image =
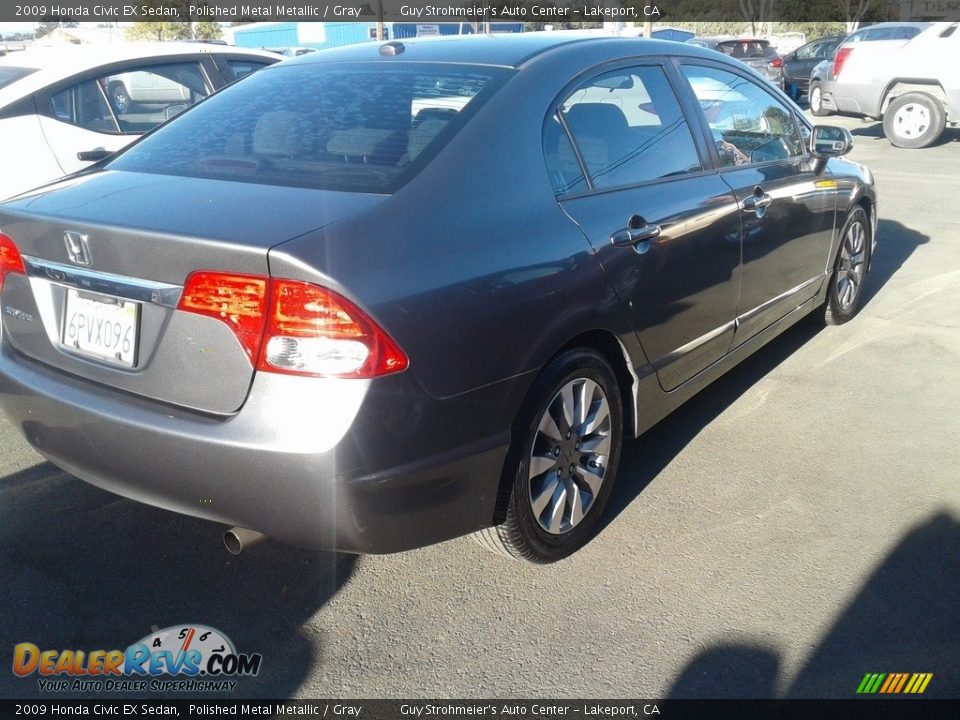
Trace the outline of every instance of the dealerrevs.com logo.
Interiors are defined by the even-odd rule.
[[[170,627],[154,632],[123,650],[41,650],[36,644],[25,642],[14,646],[13,673],[24,678],[36,675],[39,689],[46,692],[107,691],[129,692],[144,691],[222,692],[235,690],[240,677],[258,675],[262,659],[262,655],[238,653],[232,641],[220,631],[203,625],[191,624]]]

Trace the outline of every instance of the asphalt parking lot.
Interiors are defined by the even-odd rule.
[[[879,245],[862,314],[845,327],[822,329],[802,322],[628,447],[603,531],[587,548],[557,565],[542,567],[506,562],[465,539],[399,555],[361,558],[297,550],[267,542],[235,559],[222,548],[218,526],[142,506],[94,489],[41,461],[3,418],[0,424],[0,697],[39,697],[36,681],[19,679],[10,672],[13,644],[28,641],[44,648],[123,648],[157,628],[183,623],[209,624],[225,632],[242,651],[263,653],[261,675],[243,680],[233,697],[851,697],[866,672],[933,672],[927,696],[960,697],[960,324],[960,130],[953,130],[933,149],[911,151],[892,148],[874,123],[824,118],[851,127],[857,143],[852,157],[872,166],[880,193]]]

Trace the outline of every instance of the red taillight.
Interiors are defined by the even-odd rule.
[[[841,47],[835,53],[832,71],[832,75],[834,79],[838,77],[845,63],[853,51],[854,48],[850,47]]]
[[[773,68],[781,68],[783,65],[783,61],[780,57],[770,60],[769,63]]]
[[[189,276],[185,285],[178,309],[184,311],[216,318],[228,325],[237,337],[251,361],[255,362],[262,336],[266,306],[268,279],[264,277],[202,271],[193,273]]]
[[[229,326],[258,370],[277,373],[358,378],[370,378],[404,370],[409,364],[407,357],[391,338],[367,315],[352,303],[331,290],[309,283],[263,277],[204,271],[194,273],[187,279],[178,309],[215,318]]]
[[[0,232],[0,289],[2,289],[5,277],[8,273],[14,273],[25,274],[26,272],[22,257],[19,250],[16,246],[12,239]]]
[[[367,315],[355,305],[335,292],[313,284],[288,280],[272,280],[271,301],[258,369],[273,372],[337,377],[370,378],[404,370],[409,364],[407,357],[392,339]]]

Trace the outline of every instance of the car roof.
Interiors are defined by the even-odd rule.
[[[205,55],[244,55],[250,57],[260,57],[275,62],[279,59],[276,55],[257,50],[212,44],[177,42],[119,42],[101,45],[72,45],[52,47],[36,47],[3,56],[0,60],[0,67],[12,67],[34,69],[32,73],[0,89],[0,105],[19,99],[59,80],[105,65],[130,60]]]
[[[677,55],[710,57],[699,48],[674,41],[597,35],[578,31],[554,31],[511,34],[484,34],[460,36],[444,36],[387,42],[366,42],[319,51],[285,61],[283,65],[341,62],[388,61],[444,62],[486,65],[520,68],[549,54],[553,57],[580,52],[587,47],[607,49],[611,58],[648,55]],[[386,46],[403,47],[402,51],[392,56],[381,55],[381,48]]]

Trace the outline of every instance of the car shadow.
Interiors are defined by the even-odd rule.
[[[754,645],[724,644],[706,650],[693,659],[673,682],[667,698],[853,698],[866,673],[933,673],[923,696],[931,698],[960,698],[960,675],[954,672],[960,650],[960,522],[948,512],[940,512],[910,530],[865,583],[807,659],[793,681],[786,687],[779,676],[782,663],[776,649]]]
[[[877,139],[885,139],[882,123],[877,121],[872,122],[864,122],[861,126],[851,129],[851,134],[856,137],[867,137]]]
[[[624,443],[619,473],[598,531],[607,527],[700,432],[751,387],[778,366],[822,329],[814,322],[801,321],[707,387],[636,440]],[[906,262],[916,249],[929,241],[928,237],[895,221],[881,219],[878,224],[878,250],[869,274],[862,305],[866,306]]]
[[[860,307],[866,307],[885,285],[902,267],[919,246],[929,243],[930,237],[911,229],[896,221],[880,218],[878,222],[877,235],[877,250],[873,259]]]
[[[815,323],[801,321],[701,391],[693,398],[635,440],[626,442],[623,447],[620,469],[600,525],[601,530],[611,523],[700,432],[751,387],[779,365],[821,330]]]
[[[881,140],[886,140],[882,122],[878,121],[866,122],[861,126],[851,130],[851,134],[856,137],[866,137]],[[948,126],[944,131],[940,138],[925,149],[935,148],[955,142],[960,141],[960,130]],[[907,149],[903,152],[917,152],[917,150],[911,150]]]
[[[309,670],[322,664],[323,637],[305,637],[303,626],[349,579],[357,559],[353,556],[303,550],[268,542],[237,557],[229,555],[221,543],[218,525],[136,503],[94,488],[45,462],[0,480],[0,627],[0,665],[9,669],[0,675],[0,697],[53,697],[39,692],[36,674],[24,680],[11,673],[13,645],[28,641],[43,649],[124,649],[153,631],[178,624],[206,624],[225,633],[241,653],[260,653],[265,659],[258,677],[240,678],[235,692],[211,697],[289,697],[301,686]]]

